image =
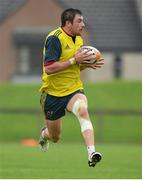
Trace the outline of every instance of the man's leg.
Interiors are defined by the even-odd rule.
[[[47,151],[49,144],[48,140],[49,141],[51,141],[55,143],[60,139],[61,129],[61,119],[58,119],[53,121],[49,120],[45,120],[46,122],[46,127],[42,129],[41,135],[39,141],[39,145],[40,143],[41,148],[43,151]]]
[[[94,134],[92,123],[91,123],[88,111],[87,104],[87,99],[85,95],[80,93],[79,93],[77,94],[76,94],[72,97],[67,106],[67,110],[74,113],[75,115],[79,120],[81,128],[82,135],[85,143],[87,147],[88,155],[88,160],[89,166],[95,166],[95,164],[101,160],[101,154],[97,152],[95,152]]]

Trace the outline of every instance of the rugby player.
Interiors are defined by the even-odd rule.
[[[61,16],[61,27],[58,28],[49,33],[46,38],[43,50],[43,71],[41,92],[42,92],[40,101],[45,116],[46,126],[42,129],[41,134],[39,141],[40,146],[43,151],[47,151],[49,143],[49,141],[56,142],[60,139],[62,118],[65,114],[66,110],[72,113],[76,116],[80,123],[81,131],[85,144],[87,148],[88,156],[88,165],[93,168],[96,164],[96,163],[100,161],[102,157],[100,153],[96,152],[94,140],[94,133],[92,124],[89,115],[88,111],[87,98],[83,91],[83,84],[80,78],[80,71],[86,68],[92,68],[94,69],[102,67],[103,62],[99,62],[95,64],[82,65],[82,63],[88,62],[88,60],[92,57],[85,52],[78,51],[82,45],[83,47],[83,40],[81,36],[83,30],[85,26],[82,13],[80,10],[71,8],[64,11]]]

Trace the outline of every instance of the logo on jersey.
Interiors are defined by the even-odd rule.
[[[65,48],[66,49],[70,49],[69,45],[67,44]]]

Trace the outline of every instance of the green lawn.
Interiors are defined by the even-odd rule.
[[[92,120],[95,132],[96,146],[98,151],[102,152],[103,156],[102,162],[97,165],[96,168],[89,168],[87,164],[87,153],[80,132],[80,127],[78,122],[73,115],[68,114],[63,119],[62,138],[59,144],[50,144],[50,148],[48,153],[43,153],[36,147],[27,147],[20,144],[21,140],[27,138],[31,138],[38,139],[40,129],[43,125],[44,122],[42,113],[13,113],[1,111],[3,109],[32,109],[39,110],[40,108],[39,102],[40,94],[38,91],[40,85],[25,85],[1,84],[0,87],[0,179],[12,178],[15,179],[25,179],[29,178],[38,179],[44,179],[56,178],[60,179],[67,178],[105,179],[109,178],[116,179],[135,179],[137,178],[142,179],[142,115],[115,116],[108,115],[102,116],[98,116],[94,113],[91,114],[91,120]],[[113,81],[114,82],[105,83],[85,84],[85,92],[88,98],[89,104],[89,108],[94,110],[99,109],[111,109],[115,110],[120,109],[124,110],[127,109],[142,110],[142,100],[141,96],[142,88],[142,81],[135,82]]]
[[[101,83],[88,83],[84,85],[86,95],[87,95],[89,102],[89,107],[92,109],[98,108],[117,109],[141,109],[142,101],[141,95],[142,89],[142,81],[134,81],[130,82],[126,81],[111,81],[113,82]],[[40,85],[24,85],[16,84],[18,85],[10,84],[0,84],[0,108],[31,108],[39,109],[39,101],[40,93],[39,91]]]
[[[121,116],[117,117],[113,116],[104,116],[104,118],[100,120],[95,115],[91,115],[91,119],[93,123],[95,134],[95,138],[97,142],[102,142],[107,143],[105,142],[126,143],[136,143],[140,144],[142,141],[142,123],[141,116]],[[0,142],[11,142],[15,141],[18,142],[26,138],[33,138],[38,139],[40,130],[43,125],[43,118],[42,114],[2,114],[4,113],[0,114]],[[80,126],[78,120],[72,115],[68,113],[63,119],[62,124],[62,138],[63,142],[81,142],[82,140],[81,134],[80,131]],[[4,133],[7,131],[9,133]]]
[[[130,145],[100,144],[96,148],[103,154],[103,158],[101,162],[97,164],[96,168],[88,167],[87,162],[87,157],[86,148],[82,145],[78,143],[64,143],[60,142],[59,144],[50,144],[49,152],[45,153],[41,152],[37,147],[28,147],[18,144],[14,143],[8,144],[0,144],[1,148],[0,149],[0,178],[2,179],[6,178],[24,179],[31,178],[35,179],[37,178],[42,179],[59,178],[57,179],[70,178],[87,178],[85,179],[94,178],[92,179],[100,178],[105,179],[110,178],[114,179],[116,178],[121,179],[142,178],[142,158],[141,154],[142,150],[142,146],[134,145]]]

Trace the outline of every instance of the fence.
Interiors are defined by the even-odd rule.
[[[95,109],[97,110],[90,109],[89,111],[91,116],[95,116],[96,117],[96,121],[95,122],[97,126],[97,128],[95,128],[95,131],[97,131],[97,140],[100,142],[106,142],[107,137],[109,136],[112,141],[117,141],[117,139],[125,140],[126,143],[127,139],[132,139],[127,141],[140,142],[142,139],[142,122],[141,118],[142,114],[142,110],[126,109],[121,110],[119,109],[116,110],[112,109]],[[27,114],[36,115],[38,118],[42,113],[40,109],[18,108],[20,109],[5,108],[1,108],[0,111],[0,113],[7,114],[5,115],[10,114],[10,115],[15,114],[19,115],[22,114],[29,115]],[[119,122],[118,124],[117,120],[116,121],[117,117],[122,117],[117,119],[120,121],[121,118],[122,120],[124,116],[128,118],[128,119],[123,125]],[[131,123],[131,127],[129,126],[130,122],[128,117],[134,117],[136,116],[138,120],[138,121],[133,120],[133,123]],[[120,134],[119,138],[116,137],[115,133],[111,132],[109,132],[113,130],[114,132],[114,130],[117,131],[117,136]],[[130,133],[127,136],[129,136],[129,138],[126,138],[126,133]],[[116,118],[105,118],[108,116],[114,117]],[[128,130],[125,131],[126,128],[130,129],[129,130],[129,132],[128,131]],[[137,133],[138,133],[138,135],[134,135]],[[134,139],[134,136],[138,136],[136,137]],[[139,118],[140,116],[140,120],[139,122]],[[108,123],[108,120],[109,121],[111,122]],[[118,131],[119,129],[122,131]],[[109,120],[112,119],[111,121]],[[124,139],[123,137],[124,135]]]

